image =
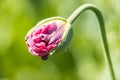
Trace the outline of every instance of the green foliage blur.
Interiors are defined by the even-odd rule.
[[[100,31],[99,27],[98,22],[95,15],[90,11],[87,11],[80,15],[78,19],[73,23],[74,34],[71,42],[68,46],[68,47],[61,51],[54,54],[54,55],[50,56],[48,60],[44,61],[39,58],[40,57],[34,56],[33,56],[29,53],[25,43],[24,38],[29,29],[30,29],[35,26],[37,22],[45,18],[56,16],[61,16],[65,18],[68,18],[75,9],[79,6],[86,3],[91,3],[96,5],[102,12],[104,16],[106,24],[107,36],[111,54],[112,61],[114,66],[115,73],[117,80],[120,80],[120,41],[119,43],[120,37],[120,10],[119,6],[120,0],[0,0],[0,80],[110,80],[109,70],[105,60],[106,60],[105,57],[104,50],[100,34]]]

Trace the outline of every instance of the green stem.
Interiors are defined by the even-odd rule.
[[[104,20],[101,12],[99,12],[101,11],[97,9],[94,5],[90,4],[85,4],[81,6],[73,12],[73,14],[67,19],[69,23],[70,22],[72,24],[80,14],[86,10],[92,10],[96,15],[99,22],[101,33],[102,38],[103,42],[106,55],[107,61],[109,67],[110,73],[112,79],[110,80],[116,80],[115,77],[115,76],[112,63],[110,56],[110,54],[107,40],[105,26]]]

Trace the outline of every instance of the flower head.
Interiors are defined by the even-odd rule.
[[[39,22],[34,28],[29,31],[25,38],[27,46],[28,46],[29,51],[32,55],[36,55],[41,57],[43,59],[47,59],[48,55],[54,51],[58,46],[62,45],[62,42],[65,42],[66,37],[65,39],[65,37],[69,31],[70,26],[64,18],[58,17],[51,17],[53,18],[49,18]]]

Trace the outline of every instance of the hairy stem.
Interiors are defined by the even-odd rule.
[[[99,9],[97,9],[94,5],[90,4],[85,4],[81,6],[75,10],[71,16],[67,19],[69,23],[70,22],[72,24],[80,14],[86,10],[92,10],[96,15],[99,22],[101,33],[102,38],[105,51],[106,56],[105,57],[107,61],[109,67],[111,78],[111,80],[116,80],[115,77],[114,71],[111,59],[110,54],[110,53],[107,40],[105,26],[104,20],[102,14]]]

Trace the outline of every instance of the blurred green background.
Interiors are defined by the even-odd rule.
[[[105,56],[103,47],[101,39],[99,27],[98,22],[95,15],[90,11],[87,11],[82,14],[79,17],[73,24],[74,34],[71,42],[66,49],[59,52],[49,57],[49,59],[45,61],[41,60],[39,57],[33,56],[29,53],[27,48],[25,44],[24,37],[30,28],[31,28],[39,21],[45,18],[51,17],[54,16],[61,16],[67,18],[68,18],[75,9],[79,6],[86,3],[91,3],[96,5],[102,12],[104,16],[106,24],[107,36],[109,44],[111,55],[112,61],[114,65],[115,74],[117,79],[118,80],[120,80],[120,41],[119,43],[120,37],[120,10],[119,6],[120,0],[0,0],[0,80],[110,80],[109,70],[104,57]]]

